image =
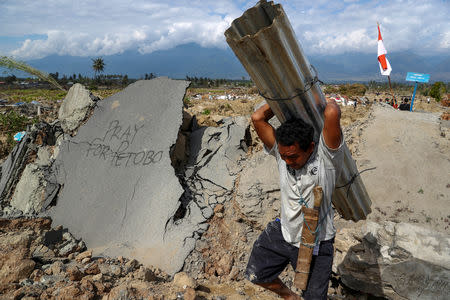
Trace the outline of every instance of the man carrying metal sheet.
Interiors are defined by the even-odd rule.
[[[275,130],[268,122],[274,115],[270,107],[266,104],[252,114],[252,121],[258,135],[265,145],[265,150],[276,158],[279,170],[281,198],[281,218],[270,223],[254,243],[246,271],[246,276],[250,281],[276,293],[285,299],[301,299],[282,282],[278,276],[289,263],[296,268],[302,230],[308,230],[308,224],[303,220],[302,205],[312,209],[314,203],[313,194],[313,189],[317,184],[323,188],[323,199],[320,209],[318,229],[307,287],[303,294],[304,299],[326,299],[333,258],[333,246],[336,230],[333,223],[334,211],[331,205],[331,197],[343,163],[343,149],[344,141],[340,125],[341,110],[334,100],[328,100],[324,113],[324,125],[318,144],[313,142],[314,132],[313,127],[300,119],[292,119],[287,121]]]

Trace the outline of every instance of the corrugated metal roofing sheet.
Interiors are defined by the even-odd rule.
[[[249,9],[240,17],[232,22],[230,28],[226,30],[225,35],[228,43],[264,97],[279,120],[283,122],[293,116],[302,118],[314,126],[317,138],[323,127],[323,111],[326,105],[326,101],[319,84],[316,72],[310,64],[297,40],[289,21],[281,5],[265,1],[261,1],[253,7]],[[344,219],[356,221],[366,218],[371,211],[371,202],[353,159],[347,146],[345,144],[344,167],[336,186],[346,186],[335,190],[333,196],[333,204]]]

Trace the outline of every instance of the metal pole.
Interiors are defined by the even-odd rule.
[[[397,102],[394,95],[391,84],[390,77],[388,74],[388,80],[390,89],[391,95],[393,99],[394,108],[397,108],[398,107]]]
[[[413,109],[413,105],[415,96],[418,83],[416,80],[414,90],[411,103],[410,107],[410,111],[411,113]]]

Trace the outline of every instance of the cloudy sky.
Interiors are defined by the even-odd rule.
[[[227,48],[223,33],[233,20],[238,17],[248,8],[254,5],[258,1],[234,0],[175,0],[171,1],[149,0],[72,0],[0,0],[0,55],[9,55],[24,60],[40,58],[53,54],[79,56],[92,56],[117,54],[129,50],[137,50],[142,53],[150,53],[156,50],[169,49],[178,45],[194,42],[206,47]],[[422,55],[433,55],[448,54],[450,49],[450,3],[446,0],[394,0],[388,1],[362,0],[324,1],[282,0],[274,2],[282,4],[303,47],[309,54],[337,54],[347,52],[358,52],[369,53],[376,52],[377,33],[376,22],[380,22],[385,45],[388,52],[410,50]]]

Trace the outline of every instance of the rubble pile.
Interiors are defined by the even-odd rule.
[[[102,299],[162,299],[164,294],[153,291],[155,285],[169,281],[169,276],[157,268],[147,268],[135,260],[120,257],[116,258],[106,258],[92,256],[92,250],[87,250],[84,242],[76,239],[65,229],[60,226],[51,229],[51,219],[45,218],[30,219],[24,218],[12,219],[14,220],[1,219],[0,248],[0,289],[1,299]]]

